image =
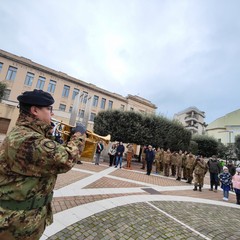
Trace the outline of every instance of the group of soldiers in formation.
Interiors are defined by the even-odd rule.
[[[172,152],[168,148],[165,152],[164,149],[159,147],[155,150],[155,154],[153,163],[155,163],[156,169],[156,174],[160,174],[160,172],[163,172],[164,176],[169,177],[171,172],[171,176],[176,178],[177,181],[186,180],[187,183],[191,184],[193,179],[193,174],[195,178],[194,183],[194,190],[197,190],[197,187],[199,187],[199,191],[202,191],[204,177],[208,170],[208,165],[201,156],[195,156],[191,153],[186,152],[182,152],[182,150]],[[144,146],[141,156],[142,164],[143,164],[141,169],[145,169],[145,167],[149,160],[147,156],[149,151],[149,146]],[[150,148],[151,150],[151,145]]]
[[[175,177],[177,181],[186,180],[186,183],[192,184],[194,178],[194,186],[193,190],[195,191],[199,190],[201,192],[203,187],[205,174],[209,171],[210,181],[210,191],[218,192],[217,191],[219,185],[223,190],[223,200],[228,201],[229,191],[231,190],[236,192],[237,204],[240,204],[240,168],[235,168],[231,160],[228,161],[227,165],[217,159],[217,156],[214,155],[206,161],[202,156],[196,156],[189,152],[180,150],[171,152],[170,149],[165,150],[159,147],[156,149],[149,145],[143,147],[140,155],[140,159],[142,162],[141,170],[146,168],[146,176],[151,174],[153,164],[155,164],[155,173],[159,175],[161,171],[165,177],[169,177],[170,176]],[[117,167],[120,159],[120,169],[122,164],[122,158],[125,148],[121,142],[118,144],[113,144],[108,153],[110,158],[110,167],[114,163],[115,167]],[[126,154],[127,166],[124,168],[131,169],[131,161],[134,154],[134,149],[132,144],[128,144],[126,147]]]

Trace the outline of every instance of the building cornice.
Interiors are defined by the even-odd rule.
[[[134,102],[138,102],[142,104],[146,105],[155,109],[157,109],[156,105],[153,104],[149,101],[141,97],[134,95],[136,96],[128,94],[128,97],[127,95],[126,99],[130,99],[136,101]]]
[[[24,57],[20,57],[16,55],[12,54],[1,49],[0,50],[0,57],[2,57],[8,59],[8,60],[13,61],[26,66],[30,68],[32,68],[36,70],[53,76],[82,86],[83,87],[91,90],[97,92],[104,94],[110,97],[112,97],[118,99],[127,103],[127,98],[124,97],[118,94],[110,92],[104,89],[100,88],[93,84],[84,82],[84,81],[78,79],[70,76],[65,73],[46,67],[40,64],[36,63],[31,60]]]

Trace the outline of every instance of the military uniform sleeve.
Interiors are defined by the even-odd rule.
[[[68,145],[64,146],[50,139],[41,137],[34,136],[27,138],[18,146],[14,146],[12,142],[8,151],[9,152],[16,152],[13,155],[9,154],[9,158],[10,168],[12,172],[19,173],[26,176],[35,176],[39,177],[44,176],[55,174],[62,173],[69,171],[73,166],[79,157],[79,152],[81,147],[84,143],[85,139],[80,133],[75,133],[67,144]],[[15,148],[18,147],[18,149]]]

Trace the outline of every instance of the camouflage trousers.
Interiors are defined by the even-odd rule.
[[[170,167],[169,163],[164,163],[164,176],[169,176]]]
[[[182,167],[181,166],[177,166],[176,168],[177,172],[177,177],[180,178],[181,178],[182,172]]]
[[[128,152],[127,155],[127,168],[131,168],[132,154],[132,152]]]
[[[186,168],[186,176],[187,180],[191,182],[193,178],[193,169],[191,168]]]
[[[194,186],[198,186],[203,187],[204,179],[204,174],[194,174]]]
[[[0,207],[0,239],[3,240],[39,240],[42,235],[44,231],[47,224],[52,223],[52,214],[49,215],[48,209],[45,205],[43,208],[26,211],[22,210],[18,211],[7,210]]]
[[[157,160],[155,161],[156,173],[160,173],[160,164],[159,160]]]

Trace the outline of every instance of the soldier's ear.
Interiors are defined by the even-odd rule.
[[[30,112],[32,115],[37,116],[38,115],[38,111],[39,109],[35,106],[31,106],[30,108]]]
[[[30,112],[33,116],[37,118],[41,117],[42,113],[41,107],[33,106],[30,107]]]

